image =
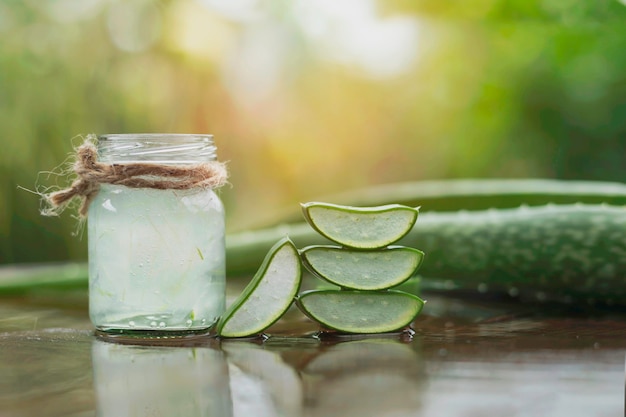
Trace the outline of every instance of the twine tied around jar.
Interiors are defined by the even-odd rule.
[[[94,143],[95,135],[89,135],[82,145],[76,148],[76,160],[72,169],[77,177],[68,188],[53,192],[44,195],[44,200],[48,203],[49,208],[41,212],[45,215],[56,215],[63,211],[76,196],[82,200],[78,212],[83,219],[87,214],[89,206],[99,190],[101,184],[121,185],[132,188],[142,188],[184,190],[195,188],[218,188],[226,184],[228,175],[225,163],[215,161],[186,165],[169,165],[150,163],[135,163],[113,164],[102,163],[97,160],[98,152]]]

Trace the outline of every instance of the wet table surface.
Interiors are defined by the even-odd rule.
[[[207,338],[182,346],[141,346],[106,342],[95,337],[87,315],[87,296],[81,292],[57,292],[0,299],[0,417],[53,416],[343,416],[470,416],[624,416],[626,329],[626,314],[613,311],[573,312],[532,305],[502,304],[489,300],[471,300],[430,295],[425,311],[414,323],[415,335],[380,335],[364,337],[316,338],[316,326],[294,310],[267,332],[273,336],[266,340],[222,340]]]

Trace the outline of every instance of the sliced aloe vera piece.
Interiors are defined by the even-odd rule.
[[[405,327],[410,324],[419,313],[424,305],[424,301],[418,297],[404,292],[392,290],[376,292],[367,292],[347,290],[314,290],[301,293],[297,299],[297,305],[304,314],[325,327],[346,333],[382,333],[391,332]]]
[[[418,216],[418,208],[395,204],[373,207],[355,207],[315,202],[302,204],[303,213],[306,220],[314,229],[327,238],[346,247],[361,249],[375,249],[384,247],[394,243],[403,237],[413,228]]]
[[[303,263],[309,271],[321,278],[341,287],[358,290],[377,290],[386,289],[401,284],[412,276],[419,267],[425,254],[417,249],[400,246],[391,246],[385,249],[364,251],[360,250],[350,250],[334,246],[318,245],[304,248],[300,251]]]
[[[276,322],[289,308],[299,290],[301,282],[301,265],[298,250],[289,238],[283,238],[272,247],[266,256],[258,271],[239,297],[229,307],[219,321],[217,327],[217,333],[224,337],[244,337],[259,334]]]

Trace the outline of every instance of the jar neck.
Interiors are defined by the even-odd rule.
[[[100,162],[112,164],[125,164],[146,162],[156,164],[195,164],[216,161],[216,148],[214,144],[212,135],[178,134],[107,134],[98,136],[98,157]]]

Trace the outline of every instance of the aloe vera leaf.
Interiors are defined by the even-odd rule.
[[[409,234],[397,243],[425,251],[426,259],[420,269],[422,289],[454,289],[517,295],[527,293],[539,300],[550,299],[572,303],[581,300],[586,303],[594,301],[618,305],[626,305],[626,288],[623,284],[623,278],[626,273],[626,256],[618,255],[626,252],[626,239],[623,231],[626,224],[626,208],[613,206],[576,204],[448,213],[424,213]],[[247,262],[254,262],[252,255],[255,247],[266,247],[266,239],[280,233],[288,233],[299,247],[329,243],[307,227],[305,223],[264,230],[256,238],[253,234],[231,235],[227,242],[230,257],[245,253]],[[231,274],[243,271],[240,264],[230,266]]]
[[[390,202],[410,206],[421,206],[421,212],[444,212],[462,210],[484,210],[492,208],[515,208],[522,205],[535,206],[550,204],[572,204],[576,203],[597,204],[626,205],[626,184],[614,182],[538,179],[459,179],[455,180],[437,180],[404,182],[370,186],[355,190],[323,196],[319,201],[331,201],[335,203],[354,206],[376,206]],[[280,224],[299,223],[302,219],[302,211],[290,206],[282,210],[276,210],[272,215],[243,227],[258,229]]]
[[[303,222],[299,224],[289,225],[285,225],[252,231],[248,231],[235,234],[230,234],[226,236],[226,273],[228,278],[232,278],[250,275],[258,268],[269,248],[278,240],[286,236],[290,238],[298,248],[318,244],[328,244],[332,242],[318,234],[306,223]]]
[[[414,208],[396,204],[364,208],[316,202],[302,204],[303,213],[306,220],[316,231],[330,240],[350,248],[367,249],[378,249],[394,243],[407,234],[412,228],[418,218],[418,208]]]
[[[359,290],[382,290],[401,284],[415,274],[423,259],[424,253],[416,249],[400,246],[391,246],[385,249],[364,251],[360,250],[351,250],[334,246],[318,245],[302,248],[300,252],[303,263],[308,270],[317,276],[331,283],[344,288]]]
[[[401,329],[409,325],[419,313],[423,307],[424,301],[414,295],[399,291],[391,290],[386,291],[312,290],[300,294],[297,298],[296,302],[301,311],[310,318],[327,328],[341,332],[362,334],[369,333],[386,333]]]
[[[583,302],[588,305],[597,302],[626,305],[626,288],[623,281],[626,270],[626,241],[624,230],[626,223],[626,208],[613,206],[576,204],[572,205],[533,207],[462,213],[431,213],[402,243],[410,246],[419,245],[427,254],[428,260],[420,271],[427,279],[422,281],[423,288],[474,290],[481,293],[506,293],[542,301]]]
[[[252,280],[236,300],[232,303],[219,320],[217,327],[217,333],[223,337],[244,337],[259,334],[277,321],[291,305],[300,287],[301,279],[301,265],[298,251],[289,238],[282,238],[270,250]]]
[[[0,294],[18,294],[31,289],[36,288],[47,289],[87,289],[87,282],[88,268],[86,263],[80,262],[66,262],[68,263],[46,264],[8,265],[0,267]]]

